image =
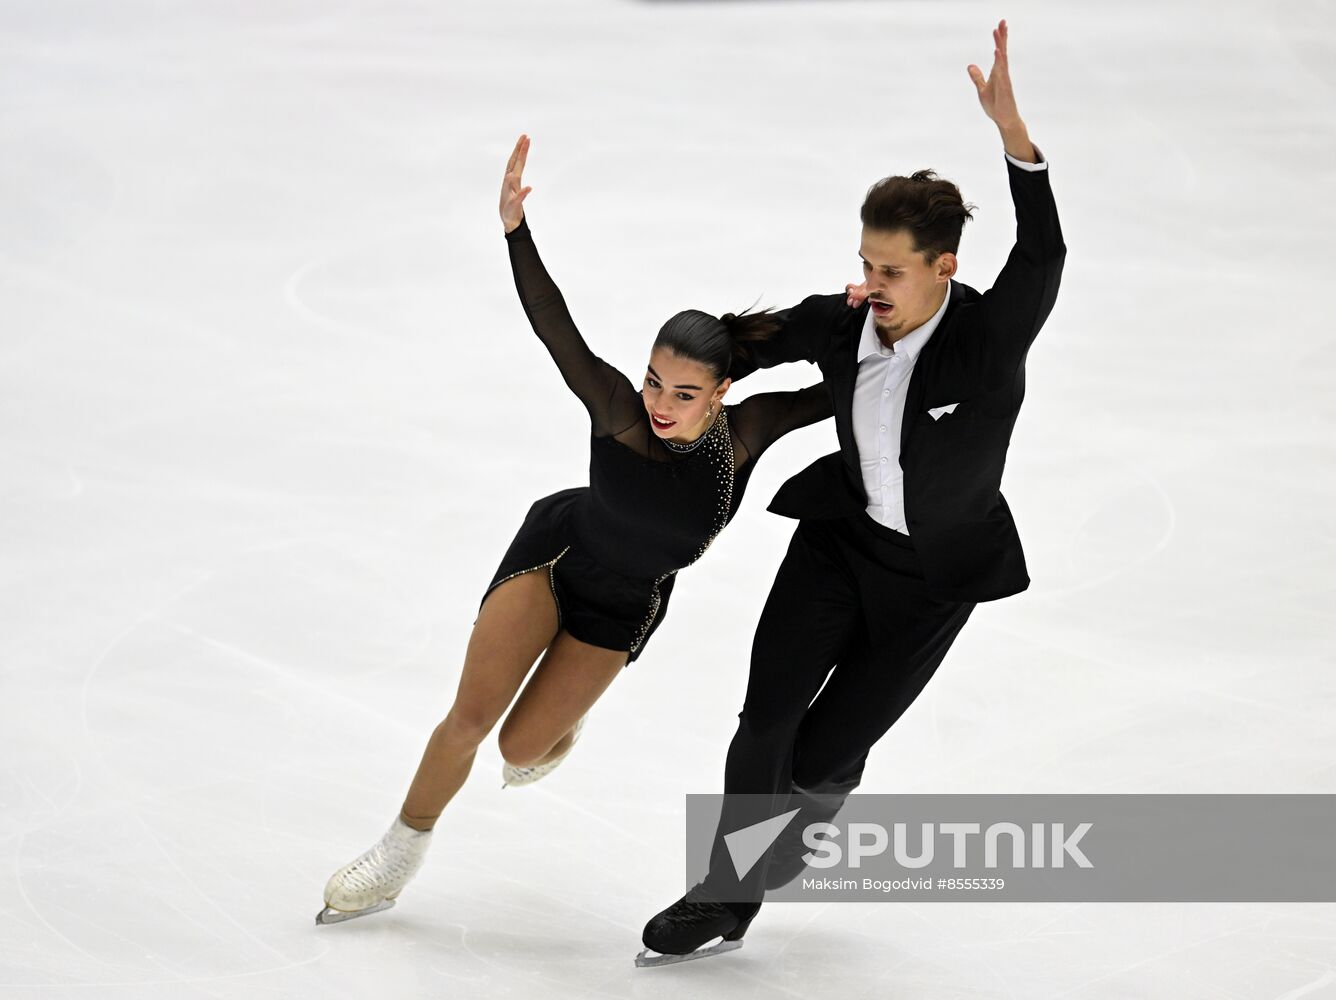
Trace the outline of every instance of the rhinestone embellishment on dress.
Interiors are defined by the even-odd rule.
[[[674,442],[665,438],[661,439],[664,444],[674,451],[684,453],[693,451],[710,438],[716,426],[720,423],[725,415],[725,409],[721,406],[719,415],[705,432],[693,441],[685,444]]]
[[[727,409],[722,409],[711,430],[686,447],[678,446],[679,450],[692,450],[702,442],[708,442],[707,452],[710,460],[716,466],[721,484],[712,531],[687,565],[699,560],[728,522],[732,508],[734,480],[734,454],[731,431],[727,424]],[[658,614],[662,600],[659,585],[679,570],[673,570],[656,579],[653,585],[650,610],[646,619],[640,627],[629,651],[633,653],[639,648]],[[715,433],[715,425],[723,427],[719,433]]]

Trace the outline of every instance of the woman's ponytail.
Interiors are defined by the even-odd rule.
[[[720,317],[720,321],[727,330],[733,344],[732,361],[748,361],[752,359],[747,344],[769,340],[780,328],[780,322],[769,309],[753,313],[746,310],[740,314],[726,313]]]
[[[771,310],[752,312],[745,310],[741,314],[727,313],[718,317],[696,310],[686,310],[670,318],[661,329],[655,342],[655,347],[665,347],[680,356],[704,365],[718,382],[727,377],[734,360],[751,360],[747,344],[770,339],[780,328],[780,323]]]

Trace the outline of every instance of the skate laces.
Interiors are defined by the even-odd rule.
[[[672,907],[665,916],[672,921],[684,920],[694,922],[700,918],[717,916],[721,910],[727,909],[722,902],[700,882],[691,887],[680,901]]]
[[[395,825],[372,847],[351,864],[343,877],[346,887],[359,890],[395,884],[411,877],[421,865],[432,831],[411,831],[416,837],[398,830],[400,821],[396,819]]]

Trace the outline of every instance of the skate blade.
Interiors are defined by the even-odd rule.
[[[644,949],[635,959],[635,966],[645,968],[678,963],[707,957],[742,948],[743,941],[722,941],[708,948],[699,949],[687,954],[661,954],[653,953],[648,949]]]
[[[388,909],[395,905],[395,899],[385,899],[379,903],[356,911],[342,911],[334,909],[328,905],[317,914],[315,920],[318,925],[324,925],[338,923],[365,916]]]

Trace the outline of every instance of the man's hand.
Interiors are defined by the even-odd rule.
[[[1032,163],[1038,161],[1024,123],[1019,114],[1010,80],[1007,48],[1008,32],[1006,21],[1002,20],[993,32],[995,46],[994,61],[987,80],[977,65],[970,64],[967,69],[977,91],[980,103],[988,117],[996,123],[1003,138],[1006,151],[1017,159]]]
[[[522,186],[522,175],[530,143],[529,138],[522,133],[509,160],[501,191],[500,202],[500,214],[505,230],[508,234],[519,225],[523,218],[523,201],[532,188]]]

